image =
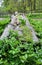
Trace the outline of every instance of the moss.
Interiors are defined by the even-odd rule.
[[[31,32],[28,28],[27,26],[22,26],[20,27],[22,30],[23,35],[19,38],[22,40],[24,40],[28,42],[32,41],[32,36]]]

